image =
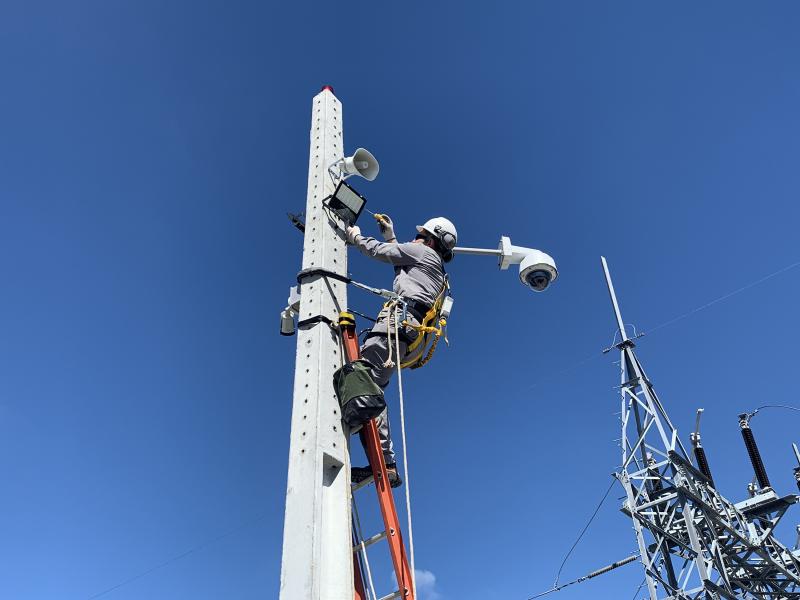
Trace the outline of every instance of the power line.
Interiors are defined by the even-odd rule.
[[[613,479],[611,483],[597,506],[588,521],[583,528],[575,541],[565,556],[558,570],[555,581],[553,585],[554,589],[558,587],[561,573],[569,557],[579,543],[601,508],[615,484],[617,479]]]
[[[646,576],[641,582],[634,593],[632,600],[636,600],[637,597],[640,591],[644,586],[647,580]]]
[[[577,579],[571,581],[554,587],[531,597],[527,600],[534,600],[561,590],[565,588],[588,580],[601,575],[605,574],[622,566],[632,563],[640,557],[639,553],[635,553],[621,560],[605,566]]]
[[[763,409],[770,408],[776,408],[792,410],[800,412],[800,408],[794,406],[786,405],[764,405],[757,408],[753,411],[749,413],[750,419]]]
[[[544,376],[539,378],[537,382],[530,386],[530,389],[535,389],[547,381],[554,379],[574,370],[588,362],[599,358],[604,355],[598,351],[591,354],[567,367],[555,372],[551,372]]]
[[[651,335],[655,332],[663,328],[678,322],[742,292],[747,290],[796,267],[800,265],[800,261],[795,262],[746,285],[734,290],[682,314],[661,323],[639,335]],[[569,372],[579,367],[592,360],[601,357],[602,353],[598,351],[593,353],[563,369],[547,375],[539,379],[530,389],[538,387],[547,381]]]
[[[154,572],[224,539],[266,518],[269,513],[265,513],[253,519],[243,523],[229,530],[222,534],[207,540],[146,570],[127,579],[111,587],[87,597],[87,600],[92,600],[103,596],[124,586],[140,579]]]
[[[800,261],[797,261],[746,285],[741,287],[693,309],[688,312],[668,320],[651,329],[646,333],[651,334],[660,329],[682,320],[694,314],[712,306],[744,291],[761,284],[770,279],[800,265]]]

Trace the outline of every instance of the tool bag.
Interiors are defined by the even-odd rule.
[[[334,385],[341,408],[343,422],[352,428],[363,424],[373,418],[377,417],[386,407],[383,391],[373,380],[371,374],[372,364],[368,361],[360,359],[346,364],[334,373]]]

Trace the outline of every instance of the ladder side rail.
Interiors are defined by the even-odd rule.
[[[354,552],[353,555],[354,583],[354,600],[369,600],[364,585],[364,579],[361,570],[358,552]]]
[[[375,420],[371,419],[363,427],[361,432],[366,454],[373,472],[373,478],[384,523],[386,536],[397,580],[400,587],[401,597],[407,600],[414,600],[412,577],[408,561],[392,492],[389,484],[388,475]],[[360,349],[354,323],[351,319],[340,321],[340,326],[345,355],[349,363],[360,358]]]
[[[400,596],[410,600],[414,600],[411,574],[391,488],[389,484],[387,471],[376,424],[374,420],[370,420],[363,428],[365,449],[373,472],[374,481],[379,503],[385,526],[386,538],[388,542],[397,580],[405,596]]]
[[[364,588],[364,581],[357,552],[353,552],[354,590],[354,600],[369,600],[366,592]],[[351,361],[358,357],[359,351],[357,337],[353,335],[349,335],[344,326],[340,324],[342,339],[342,343],[347,361]]]

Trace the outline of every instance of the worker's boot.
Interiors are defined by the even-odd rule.
[[[392,488],[396,488],[402,485],[402,480],[399,475],[397,469],[396,464],[386,464],[387,472],[389,481]]]
[[[368,466],[364,467],[351,467],[351,483],[358,483],[372,477],[372,471],[371,467]],[[391,487],[396,488],[402,485],[402,480],[398,474],[396,464],[386,464],[388,479]]]

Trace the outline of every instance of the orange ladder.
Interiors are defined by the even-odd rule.
[[[379,600],[386,600],[397,598],[404,600],[414,600],[412,578],[389,480],[375,420],[373,419],[364,424],[360,433],[367,457],[374,476],[351,487],[353,493],[374,481],[384,525],[384,532],[371,537],[354,546],[354,578],[355,600],[367,600],[363,579],[357,553],[362,549],[366,552],[365,547],[383,539],[387,539],[397,582],[400,587],[397,591]],[[346,360],[351,362],[360,358],[360,351],[353,313],[343,312],[340,316],[339,324]]]

